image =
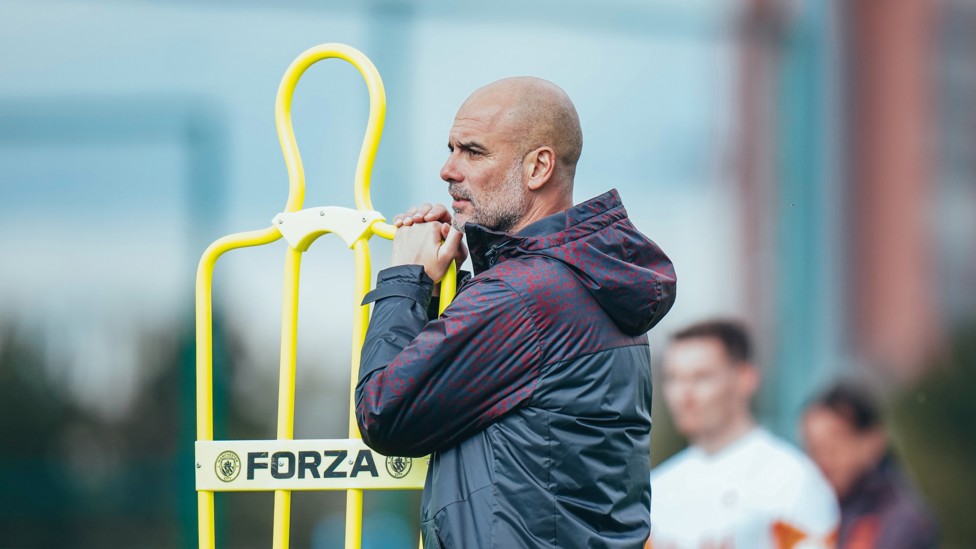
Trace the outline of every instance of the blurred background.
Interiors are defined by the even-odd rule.
[[[555,81],[575,99],[586,143],[577,175],[577,202],[617,187],[636,225],[670,253],[681,281],[676,307],[651,335],[656,356],[673,330],[713,315],[742,317],[756,332],[766,382],[757,409],[765,426],[794,441],[801,407],[825,384],[840,377],[866,379],[882,390],[897,447],[940,519],[945,547],[976,547],[976,474],[976,146],[976,3],[968,0],[562,0],[460,3],[437,0],[310,1],[0,0],[0,235],[0,381],[0,547],[187,547],[195,545],[193,284],[197,262],[208,243],[228,233],[265,228],[286,203],[287,179],[274,127],[273,104],[279,80],[292,59],[312,45],[340,41],[362,50],[377,65],[386,86],[389,115],[373,178],[373,204],[389,217],[417,202],[449,200],[438,174],[455,110],[473,89],[507,75],[535,75]],[[274,438],[284,241],[274,245],[230,253],[218,262],[214,291],[216,437]],[[300,316],[296,437],[345,438],[353,258],[338,238],[326,237],[305,254]],[[369,105],[364,83],[352,66],[333,60],[309,69],[296,91],[292,113],[308,181],[305,205],[353,206],[352,179]],[[273,497],[269,494],[217,495],[218,544],[225,547],[270,547]],[[365,547],[416,547],[419,493],[377,493],[366,495]],[[292,540],[296,547],[342,546],[344,495],[297,492],[292,505]],[[684,446],[658,397],[651,455],[656,464]],[[389,243],[373,239],[374,272],[388,263]]]

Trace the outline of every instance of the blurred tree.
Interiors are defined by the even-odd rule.
[[[76,403],[71,392],[52,366],[45,333],[10,320],[0,320],[0,547],[140,547],[191,547],[196,545],[196,499],[194,490],[192,445],[195,437],[195,390],[192,325],[166,326],[138,335],[138,366],[146,374],[131,407],[116,418],[107,418]],[[214,327],[224,332],[215,351],[215,385],[233,386],[232,380],[245,368],[268,373],[267,403],[257,403],[233,394],[215,399],[215,433],[218,438],[249,439],[273,438],[276,418],[272,415],[257,421],[252,409],[274,409],[277,366],[268,367],[246,352],[238,327]],[[273,495],[269,493],[216,495],[218,547],[267,547],[271,546]],[[293,546],[310,547],[319,539],[341,539],[345,498],[342,492],[295,493],[291,518]],[[416,529],[420,493],[370,494],[365,512],[395,513]],[[317,391],[315,398],[335,398],[326,391]]]
[[[3,321],[0,325],[0,488],[0,545],[9,546],[33,545],[38,546],[54,546],[57,540],[69,539],[74,528],[69,514],[77,495],[68,489],[68,472],[59,458],[59,437],[81,415],[81,411],[71,406],[45,378],[44,354],[36,332]]]
[[[971,519],[976,504],[976,475],[972,474],[976,460],[976,393],[976,322],[958,331],[945,353],[934,361],[934,367],[925,369],[930,373],[917,385],[899,395],[892,404],[892,428],[899,450],[915,476],[922,491],[932,506],[940,523],[943,548],[976,547],[976,522]]]
[[[44,335],[8,321],[0,325],[0,483],[0,546],[35,547],[105,547],[110,546],[175,547],[175,494],[176,392],[171,335],[152,333],[141,338],[140,367],[151,373],[131,409],[119,419],[109,420],[75,403],[66,384],[52,376]]]

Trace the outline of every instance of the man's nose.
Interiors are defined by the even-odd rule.
[[[447,159],[441,169],[440,174],[441,179],[449,183],[453,183],[460,182],[463,178],[456,164],[454,155],[452,154]]]

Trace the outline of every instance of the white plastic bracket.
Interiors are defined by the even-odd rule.
[[[310,208],[292,212],[283,212],[276,215],[272,222],[292,248],[302,252],[306,251],[313,241],[323,234],[334,233],[341,237],[350,248],[369,230],[371,225],[377,221],[385,221],[385,217],[377,211],[369,210],[359,210],[341,207],[330,206]]]

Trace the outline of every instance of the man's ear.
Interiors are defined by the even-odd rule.
[[[526,155],[523,165],[523,177],[529,189],[535,191],[540,190],[553,175],[556,161],[556,156],[554,151],[551,147],[545,146],[534,150]]]

